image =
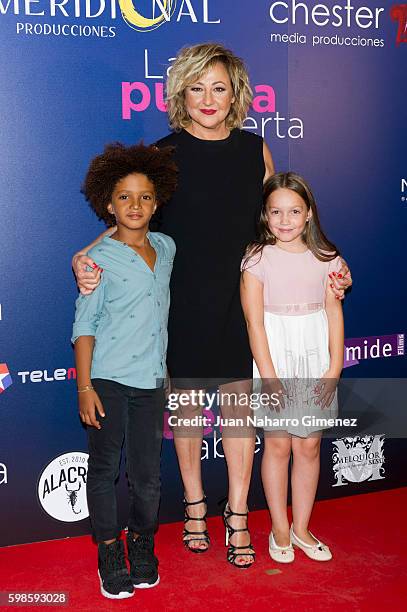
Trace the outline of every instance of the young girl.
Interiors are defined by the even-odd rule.
[[[300,176],[291,172],[276,174],[266,181],[260,223],[260,235],[259,240],[250,244],[242,264],[241,295],[254,360],[252,377],[262,380],[264,390],[278,393],[281,401],[273,413],[274,419],[285,424],[273,426],[265,424],[265,446],[262,464],[262,480],[272,520],[272,530],[269,537],[269,553],[276,562],[288,563],[294,560],[294,545],[303,550],[309,558],[320,561],[332,559],[331,551],[307,530],[314,502],[319,476],[321,426],[313,426],[310,417],[323,415],[327,420],[337,415],[336,385],[342,370],[344,337],[343,318],[341,302],[328,287],[341,268],[338,250],[325,236],[320,226],[315,201],[310,189]],[[290,529],[287,513],[288,465],[292,453],[293,460],[291,477],[293,522]]]

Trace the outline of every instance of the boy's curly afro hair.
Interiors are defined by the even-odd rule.
[[[165,147],[160,149],[154,145],[147,146],[141,143],[127,147],[120,142],[107,145],[103,153],[95,157],[91,162],[82,188],[82,192],[99,218],[105,221],[108,226],[115,224],[115,217],[107,211],[107,206],[111,201],[116,184],[122,179],[130,174],[137,173],[145,175],[154,186],[158,205],[161,205],[169,200],[176,188],[178,171],[172,155],[174,147]]]

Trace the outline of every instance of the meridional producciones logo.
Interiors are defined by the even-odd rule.
[[[365,436],[347,437],[336,440],[332,442],[334,447],[333,458],[333,469],[336,482],[334,487],[347,485],[349,482],[356,483],[366,481],[371,481],[385,478],[383,465],[385,460],[383,451],[384,435],[367,435]]]
[[[149,31],[159,27],[165,22],[170,20],[175,10],[176,4],[176,0],[156,0],[153,4],[153,14],[157,6],[159,10],[159,15],[149,18],[145,17],[135,8],[133,0],[119,0],[119,3],[123,18],[127,25],[138,31]]]
[[[398,21],[398,29],[396,37],[396,42],[397,46],[401,43],[407,43],[407,4],[403,4],[401,5],[393,5],[390,10],[390,16],[393,21]]]
[[[89,517],[86,495],[87,470],[88,466],[88,454],[79,451],[66,453],[55,458],[47,465],[41,474],[38,484],[38,497],[41,505],[45,512],[57,520],[64,522],[75,522]]]
[[[0,393],[3,393],[8,387],[12,385],[13,382],[6,363],[2,363],[1,365],[0,363]]]

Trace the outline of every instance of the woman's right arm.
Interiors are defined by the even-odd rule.
[[[116,227],[110,227],[93,241],[93,242],[82,249],[75,254],[72,259],[72,268],[74,272],[80,292],[84,295],[87,295],[93,292],[94,290],[100,283],[102,269],[97,266],[97,265],[87,254],[89,250],[100,242],[103,237],[111,235],[116,231]],[[92,271],[88,271],[88,267],[92,268]]]

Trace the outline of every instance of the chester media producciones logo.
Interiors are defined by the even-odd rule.
[[[38,496],[40,504],[48,515],[61,522],[74,522],[82,520],[89,516],[86,495],[86,489],[88,462],[88,453],[73,451],[61,455],[52,460],[44,469],[40,476],[38,484]]]
[[[333,469],[336,482],[333,486],[335,487],[347,485],[349,483],[359,483],[365,481],[373,481],[385,478],[383,465],[385,461],[383,449],[384,439],[384,435],[367,435],[365,436],[347,437],[336,440],[332,442],[334,448],[333,455]]]
[[[2,363],[1,365],[0,363],[0,394],[4,392],[7,388],[13,384],[13,382],[6,363]]]
[[[402,43],[407,43],[407,4],[401,4],[399,5],[393,5],[390,10],[390,15],[392,20],[398,22],[398,28],[396,38],[396,43],[398,47]]]

